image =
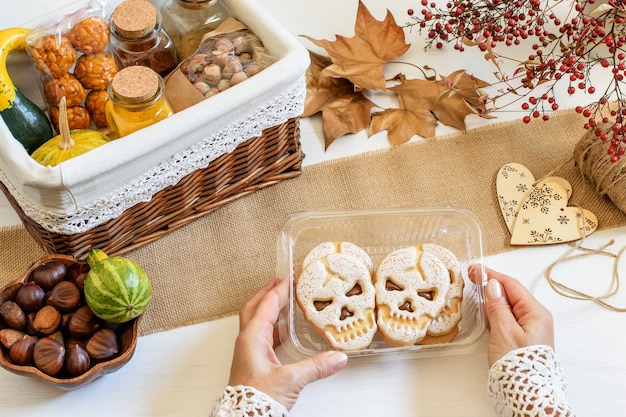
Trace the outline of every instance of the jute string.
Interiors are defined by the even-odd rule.
[[[617,312],[626,312],[626,307],[619,307],[605,300],[614,296],[619,292],[620,286],[619,262],[626,250],[626,245],[622,247],[615,253],[613,253],[605,250],[616,242],[612,239],[606,243],[595,249],[582,247],[582,244],[584,239],[575,243],[569,245],[572,247],[548,267],[545,271],[545,277],[552,288],[560,295],[576,300],[591,301],[609,310]],[[553,270],[559,265],[566,262],[577,260],[594,255],[606,256],[613,259],[612,272],[610,284],[606,293],[602,295],[596,296],[580,291],[562,283],[553,277]],[[577,251],[581,251],[582,253],[573,254]]]
[[[573,159],[578,166],[582,174],[592,182],[595,186],[596,192],[602,195],[607,195],[622,211],[626,211],[626,155],[616,162],[612,162],[610,155],[607,154],[608,143],[602,141],[595,135],[593,129],[584,133],[574,148]]]
[[[617,312],[626,312],[626,307],[619,307],[605,301],[619,292],[620,284],[619,262],[626,249],[626,245],[614,253],[604,250],[615,243],[613,239],[596,249],[586,248],[582,246],[585,240],[584,236],[581,240],[570,244],[571,248],[548,267],[544,272],[545,278],[553,289],[559,294],[565,297],[578,300],[591,301],[609,310]],[[607,152],[608,143],[601,141],[592,130],[585,132],[577,143],[570,158],[546,174],[543,178],[550,176],[573,162],[579,167],[581,175],[595,186],[595,191],[600,195],[607,195],[622,211],[626,211],[626,158],[621,158],[618,162],[613,162]],[[612,275],[609,288],[605,294],[597,296],[576,289],[557,280],[553,276],[554,269],[560,264],[585,258],[596,255],[606,256],[613,259]],[[584,211],[579,207],[582,218],[582,224],[585,224]],[[572,255],[578,251],[583,252]]]

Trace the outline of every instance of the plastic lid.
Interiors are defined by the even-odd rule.
[[[148,0],[126,0],[116,7],[111,17],[111,21],[114,26],[116,31],[121,35],[128,38],[134,38],[141,37],[151,32],[157,23],[157,10]]]
[[[148,100],[156,94],[159,88],[159,76],[155,71],[148,67],[140,66],[131,66],[122,69],[116,74],[111,83],[111,87],[113,91],[117,96],[125,101],[132,103],[139,103]]]

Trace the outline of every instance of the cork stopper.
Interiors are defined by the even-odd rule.
[[[148,67],[142,66],[131,66],[122,69],[116,74],[111,82],[111,87],[114,93],[121,99],[130,103],[140,103],[149,99],[155,95],[159,88],[159,76],[155,71]]]
[[[117,6],[113,12],[111,18],[111,22],[117,32],[121,35],[127,38],[138,38],[144,36],[152,31],[157,22],[157,10],[148,0],[126,0]]]

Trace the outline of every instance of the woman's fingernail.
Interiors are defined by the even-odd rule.
[[[488,299],[494,299],[502,297],[503,293],[502,287],[500,283],[500,282],[495,279],[491,279],[487,282],[486,289],[486,294]]]
[[[334,371],[342,368],[346,365],[348,358],[346,354],[342,352],[336,352],[336,351],[329,354],[328,359],[329,363]]]

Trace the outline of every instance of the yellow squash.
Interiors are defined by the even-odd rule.
[[[62,162],[87,152],[109,142],[109,137],[100,131],[88,129],[78,129],[70,131],[67,117],[66,100],[64,96],[60,103],[60,107],[59,126],[60,134],[50,139],[34,151],[31,155],[32,158],[43,166],[55,166]]]

